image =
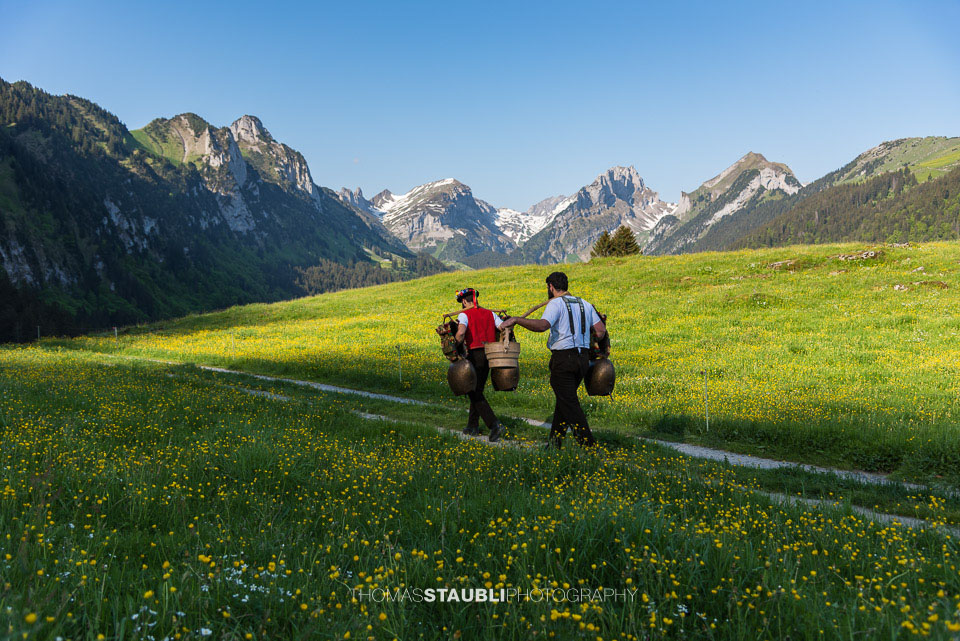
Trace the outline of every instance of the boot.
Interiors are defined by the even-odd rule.
[[[463,434],[470,436],[479,436],[480,434],[479,426],[468,426],[463,430]]]

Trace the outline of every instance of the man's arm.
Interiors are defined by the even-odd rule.
[[[465,339],[465,335],[467,330],[467,323],[459,323],[457,332],[455,336],[455,340],[459,343],[463,343]]]
[[[543,332],[549,330],[551,326],[547,320],[541,319],[534,319],[515,317],[510,317],[501,323],[501,328],[508,328],[516,325],[535,332]]]

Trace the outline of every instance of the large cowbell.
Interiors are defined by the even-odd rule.
[[[448,384],[455,395],[459,396],[467,394],[475,390],[477,383],[477,375],[473,364],[468,360],[463,357],[449,365],[447,376]]]
[[[519,366],[508,368],[496,368],[490,370],[490,376],[495,391],[505,391],[510,392],[516,390],[519,382]]]
[[[615,369],[612,362],[606,358],[602,358],[591,361],[586,378],[586,388],[589,396],[608,396],[612,393],[615,383]]]

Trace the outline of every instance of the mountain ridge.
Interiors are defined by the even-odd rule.
[[[694,191],[682,194],[681,200],[672,215],[663,217],[652,231],[644,251],[651,254],[682,253],[709,233],[711,229],[725,218],[756,207],[766,200],[794,194],[803,186],[788,166],[782,163],[768,161],[763,155],[750,151],[715,176],[705,181]]]
[[[298,295],[296,268],[312,266],[321,256],[346,264],[368,260],[368,249],[412,258],[412,254],[374,218],[353,209],[314,183],[302,155],[274,140],[258,121],[249,116],[234,122],[240,144],[230,127],[214,127],[193,113],[157,119],[135,135],[114,115],[82,97],[51,95],[24,82],[12,84],[0,79],[0,289],[16,305],[0,309],[0,322],[13,313],[18,321],[41,315],[61,332],[72,328],[124,324],[246,302],[276,300]]]

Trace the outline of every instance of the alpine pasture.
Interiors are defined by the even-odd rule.
[[[458,273],[270,305],[252,305],[119,332],[0,350],[0,635],[19,639],[218,638],[441,639],[854,638],[955,637],[960,630],[960,547],[950,524],[960,523],[957,376],[960,251],[950,243],[915,247],[827,246],[656,258],[607,259],[566,267],[573,291],[607,313],[618,380],[613,397],[584,399],[602,444],[596,451],[539,449],[544,432],[512,420],[509,444],[500,447],[450,434],[465,424],[466,401],[450,396],[435,328],[460,286],[478,287],[482,304],[519,313],[543,299],[547,266]],[[770,475],[673,455],[637,437],[649,434],[809,462],[882,472],[928,484],[928,489],[871,490],[810,475]],[[458,603],[357,599],[358,587],[399,593],[412,588],[625,591],[630,599]],[[516,393],[488,393],[502,417],[548,419],[553,399],[547,383],[545,337],[521,331],[521,385]],[[314,381],[430,401],[431,407],[418,407],[200,370],[195,363]],[[865,517],[851,506],[879,504],[898,514],[920,513],[931,525],[914,529]],[[809,483],[828,504],[815,507],[780,500],[770,492],[804,494]]]

